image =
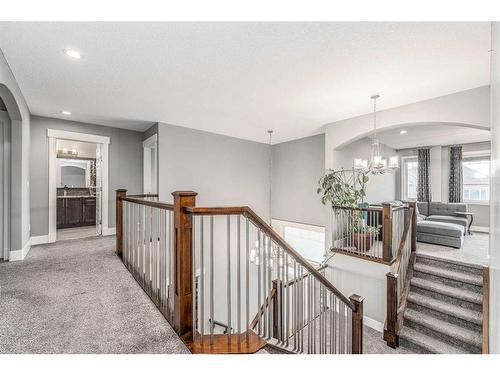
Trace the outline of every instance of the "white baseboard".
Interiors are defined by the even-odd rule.
[[[17,261],[24,260],[31,248],[31,237],[27,242],[22,249],[10,251],[9,256],[9,261]]]
[[[103,228],[102,231],[102,235],[104,236],[108,236],[115,235],[116,233],[116,228],[112,227],[114,228]]]
[[[489,233],[489,227],[483,226],[471,226],[471,231],[476,232]]]
[[[35,245],[46,244],[50,242],[49,239],[49,235],[43,235],[39,236],[35,236],[31,237],[31,245],[33,246]]]
[[[384,327],[384,323],[382,323],[366,316],[364,316],[363,319],[363,324],[379,332],[383,332]]]

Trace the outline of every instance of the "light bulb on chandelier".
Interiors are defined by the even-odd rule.
[[[373,138],[372,136],[371,155],[370,160],[359,158],[354,158],[354,169],[365,174],[372,174],[374,175],[394,172],[399,166],[399,158],[396,156],[390,156],[389,159],[382,157],[380,150],[380,145],[377,136],[377,100],[381,95],[376,94],[371,96],[374,104],[373,119],[374,129]]]

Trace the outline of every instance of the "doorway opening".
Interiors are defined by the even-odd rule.
[[[100,202],[99,195],[100,195],[101,179],[100,149],[99,144],[69,140],[56,139],[57,159],[57,176],[56,205],[57,210],[56,217],[56,241],[96,236],[101,234]]]
[[[143,172],[144,170],[143,179],[143,192],[146,194],[158,194],[158,167],[157,169],[158,161],[157,134],[154,134],[143,142]]]
[[[51,129],[47,129],[47,134],[49,141],[49,237],[48,242],[94,236],[113,234],[108,227],[108,165],[109,137]]]

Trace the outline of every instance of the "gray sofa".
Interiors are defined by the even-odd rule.
[[[468,224],[467,218],[455,214],[455,212],[467,212],[467,204],[457,203],[425,202],[417,202],[418,209],[417,218],[417,241],[459,248],[462,246],[465,232]]]

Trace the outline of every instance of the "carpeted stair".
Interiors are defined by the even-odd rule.
[[[481,266],[465,265],[434,258],[427,255],[417,254],[411,285],[403,320],[403,325],[400,335],[400,345],[419,353],[465,354],[465,353],[482,353],[482,302],[483,298],[482,289],[482,270]]]

